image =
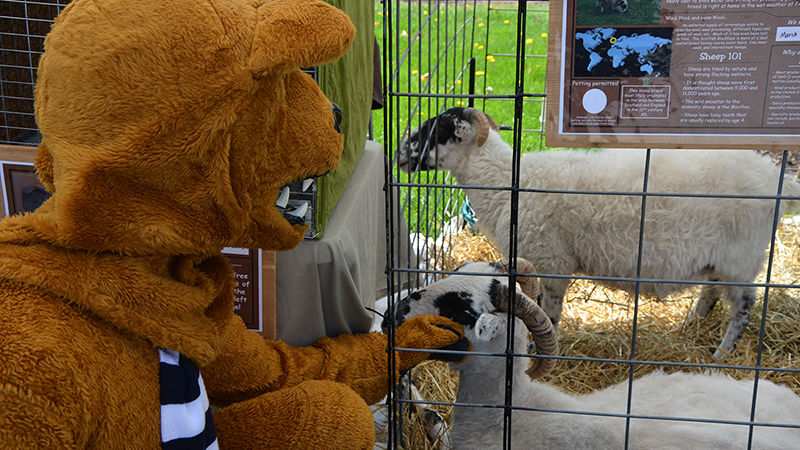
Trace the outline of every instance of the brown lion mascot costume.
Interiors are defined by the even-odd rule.
[[[286,250],[300,243],[308,226],[285,218],[275,202],[281,188],[292,181],[324,174],[337,166],[344,141],[336,130],[331,104],[301,68],[334,61],[347,50],[356,32],[345,13],[316,0],[75,0],[59,15],[45,43],[35,95],[36,117],[43,137],[36,163],[39,178],[53,196],[34,212],[9,217],[0,222],[0,445],[4,448],[342,448],[372,448],[374,429],[369,404],[379,401],[388,389],[387,338],[380,332],[324,338],[302,349],[249,332],[233,312],[233,275],[220,250],[225,246]],[[398,347],[436,349],[464,342],[462,328],[444,317],[427,316],[404,323],[396,332]],[[397,352],[398,370],[406,369],[430,356],[426,352]]]

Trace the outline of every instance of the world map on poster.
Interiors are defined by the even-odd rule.
[[[665,77],[669,76],[669,65],[672,43],[671,34],[668,38],[645,32],[641,33],[632,30],[622,31],[612,28],[595,28],[576,33],[576,76],[636,76]]]

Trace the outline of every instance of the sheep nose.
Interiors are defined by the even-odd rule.
[[[341,125],[343,118],[343,112],[339,106],[332,102],[332,107],[331,107],[335,122],[334,123],[334,128],[337,132],[341,133]]]

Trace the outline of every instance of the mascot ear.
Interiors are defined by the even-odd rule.
[[[258,12],[254,40],[248,62],[249,69],[256,76],[283,73],[305,67],[309,67],[333,61],[345,53],[354,39],[355,28],[347,15],[340,10],[318,0],[275,0],[266,2],[258,8]]]
[[[53,193],[55,189],[54,188],[53,157],[43,141],[38,145],[38,152],[35,161],[35,165],[38,177],[40,181],[48,192]]]

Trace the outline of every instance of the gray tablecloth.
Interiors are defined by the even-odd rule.
[[[342,196],[335,207],[322,239],[305,241],[291,251],[276,254],[276,308],[277,338],[293,345],[308,345],[320,337],[368,331],[372,323],[372,315],[364,307],[373,305],[377,296],[386,286],[386,254],[385,209],[383,150],[379,144],[367,140],[367,145]]]

